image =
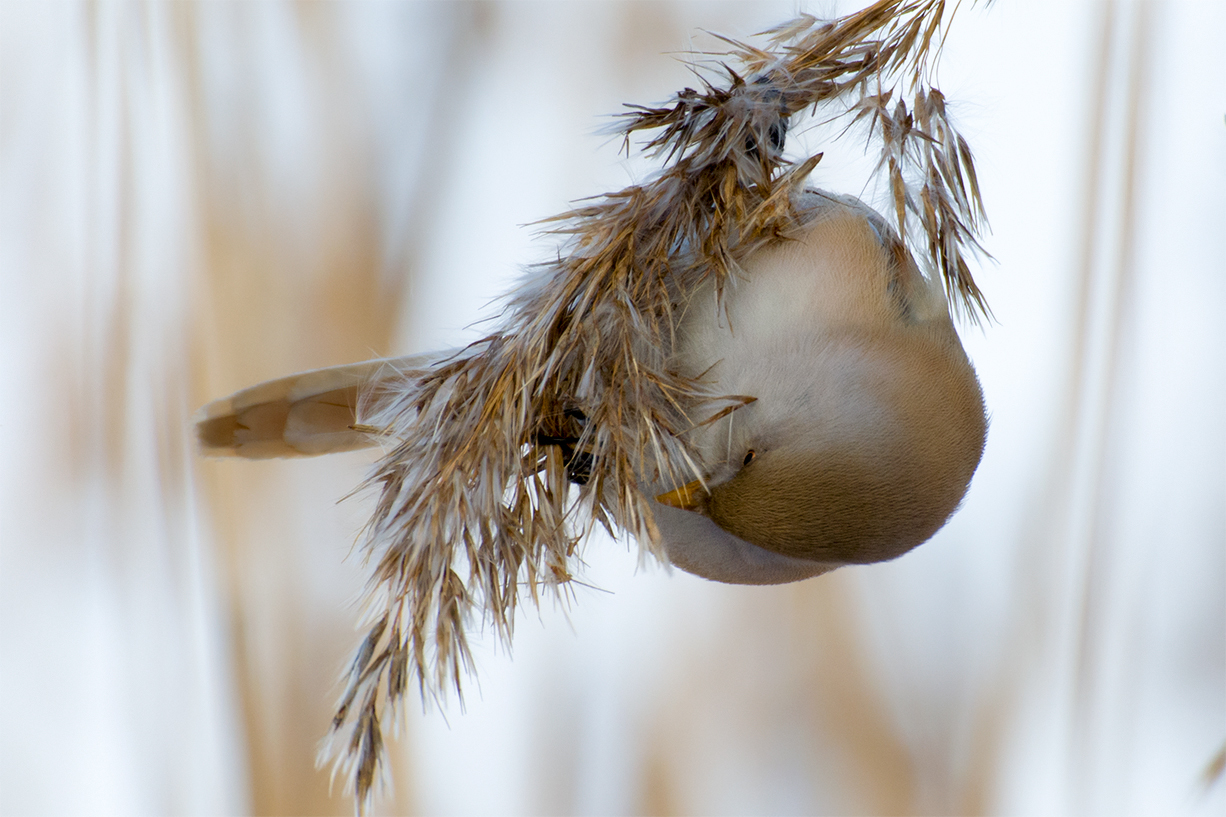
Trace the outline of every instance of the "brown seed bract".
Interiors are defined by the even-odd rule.
[[[715,395],[666,367],[685,296],[712,279],[718,289],[744,258],[794,227],[793,198],[821,157],[790,163],[780,153],[789,119],[808,110],[863,126],[881,145],[880,171],[888,181],[896,227],[927,272],[944,280],[948,294],[972,315],[987,309],[964,260],[984,220],[970,149],[949,122],[942,95],[924,81],[941,39],[945,0],[886,0],[831,23],[804,16],[765,33],[762,47],[726,39],[719,75],[661,107],[631,107],[616,129],[626,136],[654,130],[644,149],[665,164],[649,182],[598,198],[551,220],[564,242],[555,261],[532,270],[508,306],[502,329],[453,356],[363,396],[360,423],[380,430],[389,450],[367,483],[380,494],[363,546],[375,566],[368,607],[372,625],[356,656],[331,731],[336,739],[347,729],[339,763],[352,778],[360,807],[367,802],[382,761],[382,721],[394,715],[412,681],[427,695],[459,683],[472,664],[465,630],[475,612],[509,640],[521,595],[538,602],[542,588],[565,592],[585,523],[627,532],[658,556],[658,535],[639,478],[660,469],[685,483],[698,473],[684,431],[745,404],[747,397]],[[537,444],[538,438],[574,438],[591,457],[590,476],[574,498],[558,446]]]

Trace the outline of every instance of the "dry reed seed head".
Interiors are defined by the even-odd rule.
[[[354,785],[359,810],[365,807],[381,767],[381,716],[395,711],[415,675],[423,701],[451,685],[458,695],[472,660],[466,631],[475,617],[509,640],[522,595],[538,603],[542,588],[563,593],[577,565],[579,540],[596,524],[636,536],[644,548],[665,560],[647,496],[638,487],[644,475],[667,474],[679,485],[704,473],[685,431],[717,419],[754,398],[718,394],[719,387],[669,371],[669,351],[690,295],[708,281],[721,289],[747,256],[797,226],[792,201],[821,157],[791,163],[782,154],[790,119],[807,111],[828,113],[881,142],[879,170],[887,177],[898,235],[968,313],[985,309],[964,256],[981,250],[975,236],[985,220],[970,150],[949,120],[943,96],[923,81],[940,43],[945,0],[884,0],[838,20],[824,21],[805,15],[766,32],[763,48],[721,37],[730,49],[698,90],[686,88],[664,106],[632,106],[616,120],[628,151],[632,137],[645,132],[644,152],[662,161],[662,168],[646,182],[587,201],[547,222],[563,243],[554,262],[530,269],[522,288],[509,299],[501,331],[365,400],[361,423],[381,429],[392,447],[365,484],[380,494],[363,544],[374,563],[369,634],[354,659],[332,731],[352,730],[338,761]],[[585,458],[586,480],[573,488],[558,440],[571,440]]]

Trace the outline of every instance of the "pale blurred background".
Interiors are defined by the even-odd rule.
[[[348,814],[353,806],[313,763],[356,632],[363,567],[350,548],[371,504],[369,495],[340,502],[373,462],[367,452],[296,462],[201,462],[190,439],[190,414],[208,399],[295,370],[451,345],[476,337],[522,266],[550,252],[526,225],[589,195],[626,186],[646,171],[596,132],[624,102],[657,103],[692,80],[675,53],[715,45],[702,29],[744,36],[805,10],[832,16],[857,3],[2,3],[0,16],[0,810],[5,814]],[[979,277],[998,321],[962,330],[992,413],[988,450],[962,510],[933,541],[898,561],[777,588],[724,587],[639,561],[634,544],[593,538],[574,605],[521,615],[512,656],[484,637],[465,704],[412,706],[391,753],[394,789],[378,802],[377,814],[1223,814],[1226,785],[1204,777],[1226,736],[1226,2],[999,2],[960,11],[938,78],[976,152],[993,230]],[[813,183],[872,198],[860,146],[806,130],[790,146],[828,150]]]

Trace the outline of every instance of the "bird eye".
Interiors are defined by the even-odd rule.
[[[752,450],[748,450],[743,460],[743,467],[749,465],[755,459],[757,455],[756,451],[751,449]]]

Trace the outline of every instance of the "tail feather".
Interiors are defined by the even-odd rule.
[[[308,371],[256,385],[204,406],[195,417],[196,431],[202,453],[211,456],[225,456],[255,459],[307,456],[353,450],[377,445],[377,437],[356,427],[360,393],[375,387],[379,381],[396,379],[405,371],[422,367],[436,355],[376,360]]]

